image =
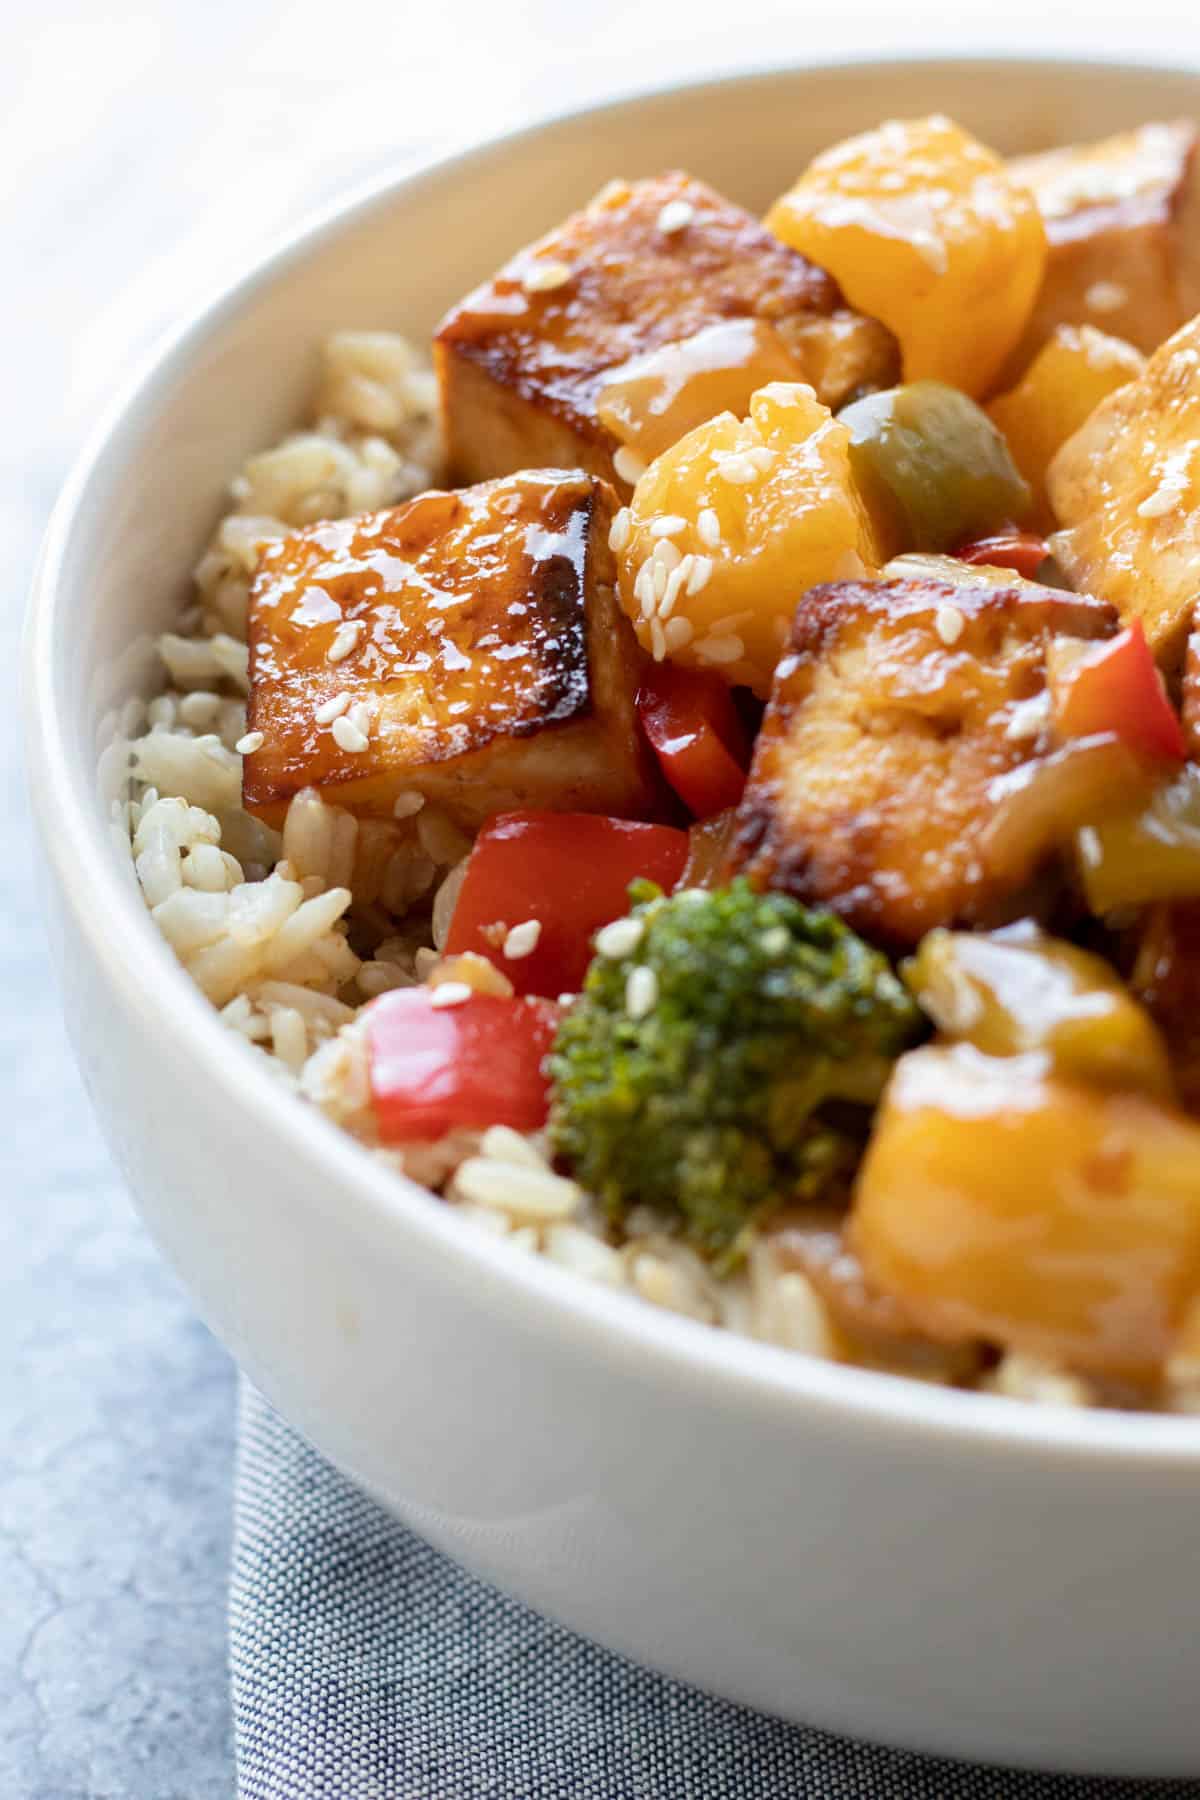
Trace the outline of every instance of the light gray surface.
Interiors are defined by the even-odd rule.
[[[0,720],[12,720],[19,619],[29,569],[48,508],[83,429],[147,339],[258,249],[264,235],[374,166],[595,94],[703,72],[832,54],[996,41],[990,16],[973,25],[935,0],[898,10],[887,0],[856,0],[851,9],[781,8],[775,0],[743,0],[736,10],[684,0],[628,0],[581,12],[540,0],[512,9],[463,0],[453,13],[360,0],[349,44],[319,0],[126,0],[8,0],[0,75],[0,164],[4,169],[0,343],[6,430],[0,436],[0,678],[8,683]],[[0,724],[0,825],[9,853],[0,865],[0,1616],[0,1794],[7,1800],[206,1800],[231,1793],[224,1640],[233,1373],[137,1227],[94,1126],[65,1044],[40,932],[13,729]],[[1177,0],[1098,0],[1089,10],[1085,54],[1178,45]],[[1009,0],[1005,38],[1010,47],[1049,43],[1039,0]],[[1048,27],[1060,49],[1073,43],[1067,15]]]

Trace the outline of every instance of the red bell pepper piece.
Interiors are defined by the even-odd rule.
[[[1137,753],[1167,761],[1181,761],[1187,757],[1187,744],[1182,725],[1167,695],[1163,680],[1147,643],[1141,621],[1137,620],[1114,638],[1088,651],[1057,687],[1055,697],[1055,724],[1060,737],[1073,738],[1112,733]]]
[[[718,674],[666,662],[654,666],[645,677],[637,697],[637,708],[645,734],[655,752],[665,778],[694,815],[702,819],[737,804],[744,788],[748,748],[729,686]]]
[[[436,990],[418,987],[390,991],[374,1002],[365,1014],[371,1100],[381,1140],[388,1144],[437,1139],[456,1128],[482,1129],[497,1123],[522,1131],[538,1130],[547,1119],[549,1086],[542,1069],[560,1019],[560,1008],[548,1000],[507,998],[475,993],[460,1005],[438,1007],[433,1003]]]
[[[1025,578],[1032,579],[1050,554],[1048,545],[1043,538],[1014,528],[968,542],[953,552],[956,558],[970,564],[1011,568]]]
[[[601,926],[628,912],[628,886],[636,877],[647,877],[669,891],[679,878],[688,855],[688,833],[673,828],[586,814],[527,811],[498,815],[477,836],[452,918],[445,950],[447,956],[474,950],[503,971],[519,993],[550,995],[579,991],[591,956],[591,937]],[[509,929],[533,920],[539,925],[534,948],[523,955],[504,955],[504,942]]]

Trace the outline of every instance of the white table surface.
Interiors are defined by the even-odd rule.
[[[612,0],[604,8],[541,0],[443,5],[317,0],[3,0],[0,66],[0,392],[7,428],[0,436],[0,543],[6,576],[0,668],[14,685],[23,590],[45,516],[82,431],[148,341],[290,219],[374,169],[585,99],[684,76],[851,53],[1044,49],[1200,62],[1200,30],[1192,0],[1095,0],[1086,8],[1007,0],[1003,8],[852,0],[821,8],[803,0]],[[70,1064],[42,944],[14,732],[0,733],[0,808],[12,852],[0,866],[0,1452],[0,1795],[36,1800],[212,1800],[233,1791],[225,1680],[224,1611],[232,1441],[233,1373],[135,1223]]]

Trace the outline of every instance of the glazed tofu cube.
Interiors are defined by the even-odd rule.
[[[1142,374],[1110,394],[1053,458],[1046,478],[1051,504],[1064,529],[1053,538],[1053,547],[1072,585],[1110,600],[1127,624],[1139,617],[1160,664],[1172,671],[1182,658],[1200,584],[1200,316],[1182,328],[1153,354]]]
[[[244,799],[249,811],[277,823],[298,790],[312,786],[360,816],[390,818],[399,797],[420,793],[469,828],[505,808],[530,806],[640,816],[654,810],[659,791],[634,716],[642,654],[614,596],[614,567],[607,541],[616,499],[603,481],[580,473],[538,471],[456,493],[434,491],[389,511],[310,526],[266,548],[251,591],[249,728],[263,743],[244,758]]]
[[[475,481],[545,464],[586,469],[628,485],[613,469],[618,440],[597,415],[597,397],[605,377],[645,354],[731,319],[754,319],[773,327],[795,380],[811,382],[822,400],[833,408],[863,387],[886,385],[898,373],[897,353],[890,332],[846,307],[835,281],[768,232],[754,217],[683,173],[631,183],[612,183],[591,204],[516,258],[448,314],[435,335],[435,351],[449,459],[457,479]]]
[[[1045,223],[1049,249],[1046,271],[1031,321],[1008,369],[1015,381],[1056,326],[1090,324],[1149,353],[1200,309],[1200,157],[1197,128],[1188,121],[1146,125],[1090,145],[1074,146],[1013,160],[1008,169],[1033,190]]]
[[[932,926],[989,921],[1034,873],[1023,856],[1008,863],[987,853],[986,829],[995,809],[994,780],[1047,752],[1046,648],[1058,633],[1086,640],[1110,635],[1117,625],[1113,611],[1098,601],[1025,583],[999,587],[990,579],[966,586],[919,578],[818,586],[802,597],[759,736],[736,825],[731,865],[762,887],[786,890],[806,903],[829,906],[870,939],[898,948],[912,946]]]

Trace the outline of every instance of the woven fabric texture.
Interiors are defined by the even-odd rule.
[[[867,1746],[766,1718],[645,1671],[570,1634],[466,1574],[352,1487],[286,1426],[254,1390],[243,1384],[230,1615],[231,1667],[240,1800],[810,1800],[1184,1800],[1200,1800],[1200,1784],[1109,1782],[961,1766]]]

